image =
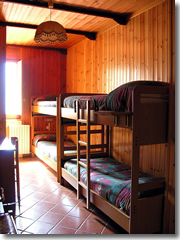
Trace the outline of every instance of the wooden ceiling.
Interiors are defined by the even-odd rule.
[[[64,43],[60,45],[54,45],[53,47],[66,49],[81,41],[88,36],[82,35],[82,31],[97,33],[104,31],[118,24],[126,24],[126,21],[116,21],[116,19],[124,19],[128,21],[132,18],[153,7],[163,2],[165,0],[99,0],[53,0],[54,7],[51,11],[51,20],[59,22],[67,31],[68,40]],[[48,7],[48,0],[38,0],[6,1],[0,0],[0,25],[6,24],[7,28],[7,45],[43,46],[34,42],[35,28],[42,22],[50,20],[50,10]],[[52,45],[44,45],[44,47],[49,47]],[[74,30],[76,34],[73,33]]]

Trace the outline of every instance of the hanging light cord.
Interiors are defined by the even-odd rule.
[[[51,11],[53,8],[53,2],[54,1],[50,0],[48,2],[48,7],[50,10],[50,22],[51,20]]]

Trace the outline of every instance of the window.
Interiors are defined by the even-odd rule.
[[[22,102],[21,85],[22,65],[21,61],[7,61],[6,64],[6,75],[5,94],[6,114],[6,118],[20,118],[20,117],[22,113]]]

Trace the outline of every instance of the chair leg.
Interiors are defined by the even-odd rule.
[[[16,178],[17,182],[17,190],[18,202],[20,202],[20,185],[19,170],[19,161],[18,146],[18,139],[16,142],[16,173],[17,177],[16,175],[17,180]]]
[[[17,179],[16,182],[17,180],[17,190],[18,202],[20,202],[20,185],[19,172],[19,167],[18,165],[16,171],[17,169],[17,177],[16,175]]]

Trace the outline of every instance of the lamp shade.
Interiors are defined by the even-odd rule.
[[[37,28],[35,35],[34,40],[36,43],[49,44],[53,44],[58,43],[60,44],[66,41],[67,39],[66,31],[62,25],[57,22],[53,21],[48,21],[41,23]]]

